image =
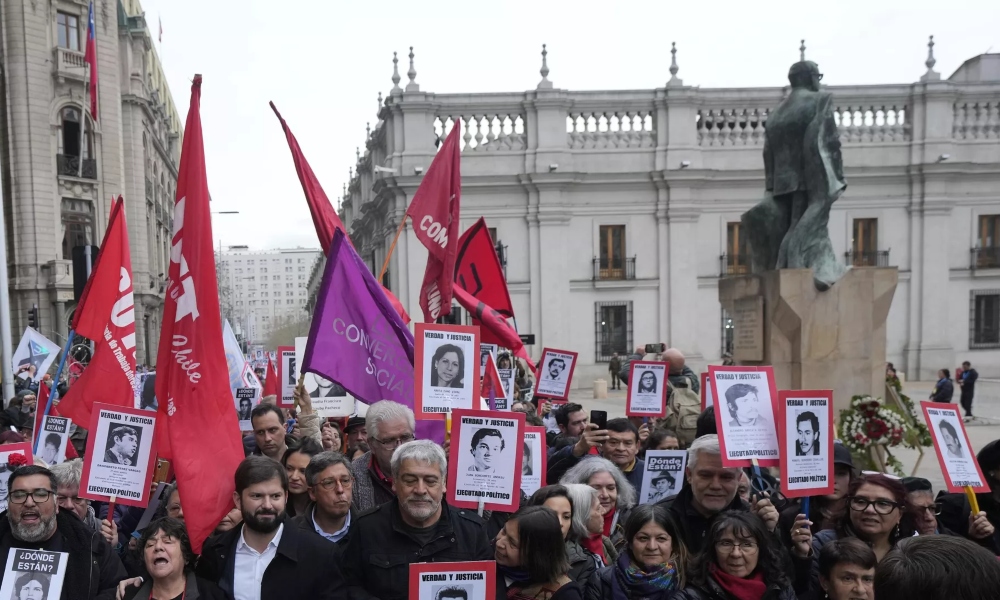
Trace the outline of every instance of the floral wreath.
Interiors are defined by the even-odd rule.
[[[873,398],[867,395],[852,397],[851,408],[840,412],[838,436],[861,464],[878,469],[871,452],[871,448],[881,448],[885,455],[884,465],[892,468],[897,475],[904,476],[903,465],[888,449],[902,445],[909,448],[914,448],[915,434],[904,415],[892,407],[885,405],[881,398]]]

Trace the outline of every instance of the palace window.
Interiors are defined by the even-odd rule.
[[[1000,290],[972,290],[971,294],[970,309],[970,338],[969,349],[1000,348]]]
[[[63,230],[62,253],[64,260],[72,260],[72,251],[75,246],[84,246],[94,244],[94,220],[93,205],[89,201],[77,199],[63,198],[61,204],[61,221]]]
[[[82,50],[80,31],[80,20],[78,16],[62,12],[57,12],[57,29],[58,47],[65,48],[71,50],[78,51]]]
[[[632,347],[632,301],[620,301],[618,302],[595,302],[595,353],[597,362],[609,361],[613,353],[628,353]]]
[[[727,225],[727,238],[725,268],[725,275],[733,275],[749,273],[750,261],[748,238],[745,231],[743,230],[741,222],[729,222]]]

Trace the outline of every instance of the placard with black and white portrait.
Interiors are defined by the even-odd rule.
[[[723,451],[723,462],[726,467],[749,466],[754,458],[763,466],[777,466],[779,461],[779,447],[775,416],[775,402],[777,394],[772,367],[712,366],[709,370],[715,407],[716,422]]]
[[[412,563],[409,568],[408,594],[405,596],[411,600],[484,600],[495,596],[496,563],[492,561],[471,561],[469,562],[442,562]]]
[[[929,428],[948,491],[954,493],[962,493],[966,485],[972,487],[975,493],[989,492],[989,487],[970,445],[958,405],[941,403],[926,402],[920,402]]]
[[[626,416],[658,417],[666,415],[666,407],[667,387],[666,382],[668,367],[665,362],[645,361],[633,361],[630,366],[630,372],[627,393]]]
[[[535,396],[558,400],[568,400],[571,383],[577,357],[577,353],[563,350],[545,348],[542,353],[541,366],[536,378]]]
[[[114,498],[117,503],[132,506],[145,506],[153,473],[155,454],[153,447],[156,415],[150,412],[110,405],[94,404],[79,494],[83,498],[107,502]]]
[[[479,327],[474,327],[420,323],[416,325],[415,340],[415,414],[416,418],[443,419],[447,413],[457,408],[479,408],[479,380],[480,374]]]
[[[821,495],[833,492],[833,403],[832,390],[782,390],[779,394],[780,440],[782,455],[781,467],[782,487],[790,497],[801,497],[811,495]]]
[[[523,413],[490,411],[469,411],[457,409],[453,413],[449,468],[449,502],[456,506],[476,508],[481,499],[489,510],[503,510],[517,507],[519,503],[519,487],[524,466],[522,461],[525,417]]]

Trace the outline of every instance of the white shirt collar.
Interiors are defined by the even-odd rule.
[[[348,532],[351,522],[351,515],[349,510],[343,527],[337,531],[331,534],[324,531],[318,524],[315,519],[315,506],[314,508],[311,517],[315,530],[319,534],[330,541],[335,542],[339,542]]]
[[[241,529],[240,537],[237,546],[237,552],[248,551],[257,554],[263,554],[258,552],[247,544],[245,540],[244,533],[245,523]],[[264,553],[267,553],[272,547],[276,550],[280,542],[283,531],[283,523],[279,525],[279,526],[274,536],[265,549]]]

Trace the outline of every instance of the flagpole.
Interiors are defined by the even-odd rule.
[[[71,329],[68,334],[67,341],[62,353],[61,359],[54,377],[52,386],[44,409],[43,418],[49,415],[54,401],[58,397],[59,379],[64,368],[66,360],[75,337],[75,330]],[[38,451],[38,444],[41,436],[37,435],[34,440],[33,453],[37,455]]]
[[[379,284],[382,284],[382,280],[388,267],[389,261],[396,245],[400,235],[405,227],[407,216],[405,213],[402,219],[387,253],[382,267],[378,277]]]

